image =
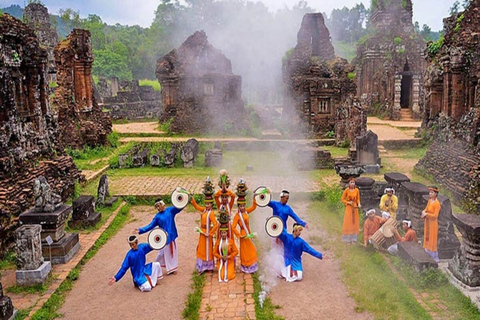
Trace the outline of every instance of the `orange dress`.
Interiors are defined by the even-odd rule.
[[[233,239],[232,227],[232,223],[231,214],[235,199],[235,195],[232,191],[227,189],[227,193],[230,197],[230,200],[228,204],[226,209],[230,219],[229,221],[229,225],[228,236]],[[215,194],[214,197],[217,208],[220,209],[221,204],[220,197],[222,193],[222,190],[218,190]],[[220,235],[218,231],[217,234],[217,238],[220,238]]]
[[[370,237],[374,235],[377,230],[379,230],[381,225],[385,222],[383,219],[378,216],[374,216],[373,220],[368,219],[370,218],[365,219],[363,232],[364,236],[364,243],[366,243],[370,238]]]
[[[235,262],[234,257],[238,254],[238,250],[235,244],[233,239],[227,237],[225,240],[219,238],[216,243],[214,251],[214,255],[217,259],[217,266],[218,272],[219,282],[226,282],[235,278]],[[231,257],[225,261],[221,258],[224,254],[223,249],[221,248],[225,246],[227,250],[226,255]],[[221,243],[222,247],[220,245]]]
[[[235,216],[232,225],[233,232],[240,240],[240,249],[241,271],[245,273],[253,273],[258,270],[258,266],[257,261],[258,261],[256,249],[254,244],[253,239],[244,237],[251,233],[249,222],[249,214],[256,209],[257,205],[255,201],[254,201],[252,206],[246,209],[242,215],[239,211]],[[240,231],[237,230],[237,224],[240,228]]]
[[[197,247],[197,258],[201,259],[205,261],[209,260],[213,260],[213,237],[215,233],[218,228],[218,224],[213,209],[207,212],[205,207],[203,207],[197,204],[193,197],[191,202],[194,207],[197,211],[201,212],[200,228],[204,233],[209,235],[208,239],[204,234],[199,234],[199,241]],[[206,223],[208,219],[208,224]]]
[[[441,207],[440,203],[437,198],[432,202],[429,198],[425,211],[428,214],[425,218],[424,231],[424,242],[423,247],[428,250],[434,252],[439,251],[437,250],[438,234],[438,218]]]
[[[409,228],[405,234],[404,237],[400,237],[400,235],[397,236],[397,240],[401,242],[413,242],[417,243],[418,241],[416,233],[414,229]]]
[[[347,242],[352,241],[357,241],[357,237],[359,232],[359,215],[358,206],[360,203],[360,193],[358,187],[352,190],[347,187],[343,192],[341,200],[345,207],[343,226],[342,236],[342,240]],[[353,200],[353,206],[347,203]]]

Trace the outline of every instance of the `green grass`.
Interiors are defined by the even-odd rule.
[[[82,268],[98,251],[101,247],[123,227],[130,217],[129,213],[130,209],[130,205],[124,205],[121,209],[110,225],[105,231],[97,240],[91,249],[86,254],[75,268],[71,270],[71,271],[67,277],[41,308],[33,315],[32,320],[50,320],[63,316],[57,312],[64,303],[66,295],[73,287],[75,282],[81,275],[80,273]]]
[[[205,278],[204,274],[199,274],[196,270],[193,272],[192,279],[193,281],[192,286],[193,292],[189,293],[185,305],[185,307],[182,313],[183,318],[190,320],[195,320],[199,319],[199,312],[201,304],[203,292],[203,288],[205,283]]]
[[[139,81],[139,85],[142,86],[151,86],[156,91],[161,91],[161,86],[158,80],[144,79],[140,79]]]
[[[18,310],[18,311],[14,319],[15,320],[22,320],[26,318],[29,314],[31,310],[31,308],[27,308],[29,309],[22,309]]]
[[[47,281],[43,284],[39,284],[28,286],[23,286],[15,285],[6,289],[7,292],[10,293],[18,294],[22,293],[31,294],[44,294],[48,289],[51,284],[53,279],[52,274],[50,274],[47,279]]]
[[[348,154],[349,148],[342,148],[334,146],[323,146],[320,148],[327,150],[331,152],[332,157],[344,157],[348,156]]]
[[[263,307],[260,306],[259,296],[262,290],[260,281],[258,278],[258,273],[252,274],[254,288],[254,292],[253,296],[255,303],[255,312],[257,320],[284,320],[284,318],[275,314],[275,310],[281,308],[280,306],[274,304],[268,296],[264,299]]]
[[[425,156],[427,149],[427,147],[423,147],[419,148],[409,148],[401,149],[389,150],[389,152],[399,158],[406,159],[417,159],[419,160]]]
[[[96,230],[103,226],[104,224],[109,218],[114,211],[120,206],[122,202],[119,198],[112,206],[113,207],[97,207],[96,210],[97,211],[101,213],[101,220],[94,226],[82,228],[72,228],[67,225],[65,229],[68,232],[77,232],[81,231],[83,233],[88,233]]]
[[[16,254],[15,250],[11,249],[4,254],[0,260],[0,276],[1,274],[1,270],[11,269],[15,268],[16,262]]]
[[[339,197],[332,194],[323,201],[314,201],[309,208],[309,215],[325,228],[332,239],[330,245],[340,263],[343,274],[343,280],[347,287],[351,296],[356,300],[358,313],[366,311],[373,314],[374,318],[383,319],[431,319],[430,315],[422,308],[408,288],[406,284],[396,277],[381,254],[372,250],[366,250],[358,246],[347,246],[340,242],[340,236],[343,219],[342,209],[332,210],[333,202]]]

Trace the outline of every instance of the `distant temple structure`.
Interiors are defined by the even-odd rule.
[[[424,82],[423,75],[426,69],[426,63],[424,55],[425,43],[415,31],[412,22],[413,9],[411,0],[380,0],[372,2],[370,22],[373,32],[361,39],[357,48],[357,56],[352,63],[356,66],[357,95],[370,111],[393,120],[398,120],[402,117],[407,118],[421,119],[424,112],[424,101],[423,90]]]
[[[241,77],[232,73],[231,63],[220,50],[216,49],[210,44],[204,31],[197,31],[186,40],[179,48],[172,51],[157,61],[156,75],[161,85],[163,112],[160,118],[161,121],[171,121],[170,130],[177,132],[193,133],[206,132],[215,132],[238,131],[248,129],[248,119],[241,96],[241,88],[242,82]]]

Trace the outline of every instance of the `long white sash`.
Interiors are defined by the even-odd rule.
[[[220,265],[218,273],[219,281],[220,282],[222,282],[221,275],[222,265],[224,268],[224,280],[222,281],[228,282],[228,260],[226,260],[220,259]],[[220,256],[223,256],[223,240],[221,237],[219,245],[219,252]],[[226,239],[228,245],[228,238],[227,240]]]

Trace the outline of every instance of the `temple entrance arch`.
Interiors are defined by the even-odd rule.
[[[408,60],[407,60],[404,66],[402,74],[401,85],[400,100],[400,104],[401,108],[411,108],[412,106],[412,95],[413,87],[412,74],[409,69]]]

